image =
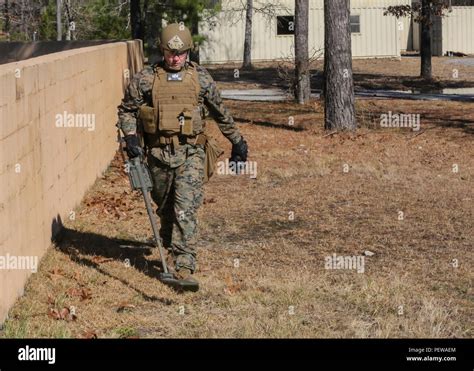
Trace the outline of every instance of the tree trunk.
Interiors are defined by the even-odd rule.
[[[143,28],[142,18],[140,4],[140,0],[130,0],[130,14],[132,39],[139,39],[143,40],[144,39]]]
[[[421,64],[421,77],[427,79],[432,79],[432,59],[431,36],[431,18],[430,0],[422,0],[422,5],[421,14],[422,18],[421,25],[421,42],[420,46]]]
[[[4,20],[5,18],[4,25],[4,30],[5,34],[9,34],[10,30],[10,25],[9,6],[9,1],[7,0],[5,0],[4,9]]]
[[[57,27],[56,25],[57,33],[57,41],[61,41],[62,39],[62,17],[61,2],[60,0],[56,0],[56,15]]]
[[[190,60],[200,64],[199,46],[198,46],[190,50]],[[197,20],[192,24],[191,33],[194,35],[198,35],[199,33],[199,24]]]
[[[244,49],[243,62],[242,69],[252,69],[251,61],[251,57],[252,29],[253,7],[253,0],[247,0],[246,13],[245,36],[244,45]]]
[[[310,76],[309,63],[308,40],[308,21],[309,7],[308,0],[295,0],[295,65],[296,84],[295,88],[296,98],[299,104],[304,104],[310,100]]]
[[[160,34],[162,28],[163,10],[163,6],[160,2],[155,6],[151,5],[149,0],[145,0],[143,4],[143,20],[144,36],[146,39],[146,50],[148,58],[148,62],[152,64],[158,62],[161,58],[161,52],[158,46],[158,42]]]
[[[325,129],[330,130],[355,130],[357,126],[355,117],[354,98],[354,90],[352,68],[351,35],[350,28],[350,0],[324,0],[324,7],[325,32],[324,85],[325,113]]]

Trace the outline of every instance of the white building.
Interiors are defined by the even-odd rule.
[[[384,16],[383,13],[388,6],[410,4],[412,0],[351,0],[352,53],[354,58],[395,57],[400,57],[401,50],[406,50],[410,45],[410,19],[397,19],[392,16]],[[254,8],[268,3],[281,5],[273,17],[266,17],[258,12],[254,12],[252,35],[252,61],[259,61],[282,59],[294,54],[294,39],[292,29],[294,18],[294,0],[254,0]],[[206,36],[207,40],[200,48],[200,63],[212,63],[241,62],[243,58],[243,51],[245,27],[245,11],[231,11],[240,7],[246,1],[234,0],[222,0],[222,12],[218,13],[216,25],[210,32],[206,23],[200,24],[200,33]],[[323,0],[309,0],[309,50],[315,50],[324,49],[324,7]]]
[[[377,58],[400,57],[403,50],[419,50],[419,25],[409,18],[396,19],[392,16],[384,16],[384,12],[388,6],[412,4],[412,0],[351,0],[352,53],[354,58]],[[267,18],[259,12],[254,12],[252,35],[252,61],[261,61],[283,59],[294,55],[294,39],[291,27],[294,23],[294,0],[254,0],[254,7],[261,7],[266,4],[279,4],[274,14]],[[216,18],[216,25],[211,31],[207,23],[200,23],[200,33],[208,38],[200,48],[200,63],[213,63],[242,62],[245,27],[245,11],[241,9],[246,0],[222,0],[222,10]],[[434,19],[433,34],[433,55],[444,55],[449,51],[461,52],[467,54],[474,54],[474,0],[445,0],[453,5],[446,17]],[[324,0],[309,0],[309,50],[323,50],[324,44]]]
[[[474,0],[447,0],[447,3],[451,5],[450,11],[443,17],[435,17],[433,21],[432,36],[432,54],[438,56],[446,55],[449,52],[460,52],[466,54],[474,54]],[[410,50],[419,50],[420,42],[420,28],[418,23],[412,22],[411,26],[412,32],[410,32],[412,39]]]

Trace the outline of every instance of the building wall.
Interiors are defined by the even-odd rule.
[[[401,51],[408,51],[413,50],[413,33],[414,31],[412,22],[410,17],[405,17],[397,20],[397,26],[400,32],[400,47]]]
[[[413,46],[412,50],[414,51],[418,51],[420,50],[421,32],[420,28],[419,23],[412,21],[413,32],[412,36],[413,36],[412,44]]]
[[[127,82],[124,70],[130,69],[130,75],[143,66],[141,42],[131,41],[89,47],[51,54],[18,62],[0,65],[0,257],[14,257],[24,256],[41,258],[51,243],[52,236],[58,229],[59,219],[65,220],[80,201],[87,190],[107,167],[118,147],[116,140],[117,107],[123,95]],[[31,270],[0,269],[0,324],[4,321],[11,306],[22,293]],[[65,112],[73,114],[95,114],[95,127],[57,127],[56,115]]]
[[[400,50],[408,47],[410,30],[409,21],[403,19],[401,28],[395,17],[383,15],[386,6],[395,5],[410,4],[411,0],[351,0],[351,15],[359,14],[361,23],[361,34],[352,34],[353,57],[400,57]],[[200,55],[201,63],[213,63],[238,62],[242,61],[245,25],[243,13],[230,12],[231,7],[236,7],[241,2],[233,0],[223,2],[223,10],[219,15],[216,27],[210,31],[205,23],[200,25],[200,32],[208,37],[208,41],[201,46]],[[276,31],[276,17],[269,20],[259,13],[254,13],[252,47],[252,57],[253,61],[264,60],[283,59],[293,55],[294,35],[277,36]],[[322,0],[310,0],[309,29],[309,40],[310,50],[318,50],[324,47],[324,9]],[[283,0],[279,2],[288,8],[279,10],[278,15],[294,15],[294,1]]]
[[[467,54],[474,54],[474,6],[452,6],[452,12],[441,18],[437,18],[433,21],[432,40],[432,54],[436,56],[446,55],[447,51],[460,52]],[[413,41],[412,39],[413,50],[420,51],[420,24],[413,22]]]
[[[448,51],[461,52],[467,54],[474,54],[474,6],[456,6],[452,8],[452,12],[442,19],[442,46],[437,51],[437,55],[445,55]]]

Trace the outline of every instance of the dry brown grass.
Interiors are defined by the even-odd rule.
[[[139,196],[131,193],[119,157],[89,192],[76,212],[76,219],[65,222],[68,229],[55,248],[50,249],[13,309],[2,333],[4,337],[210,337],[473,337],[473,187],[474,173],[473,128],[474,116],[472,104],[444,102],[375,101],[357,101],[359,122],[364,126],[355,135],[339,134],[328,136],[321,129],[323,115],[319,103],[298,107],[288,103],[268,104],[227,102],[250,146],[250,159],[258,162],[258,178],[216,175],[206,187],[206,201],[200,211],[199,278],[202,288],[198,293],[178,294],[158,282],[155,278],[159,265],[157,252],[136,245],[151,236],[146,214]],[[388,110],[422,114],[422,134],[404,130],[375,128],[380,113]],[[349,270],[325,270],[325,257],[332,255],[361,255],[367,249],[375,254],[365,258],[365,274]],[[71,321],[50,318],[48,310],[75,307],[77,319]],[[230,147],[223,137],[218,138],[228,154]],[[295,118],[295,127],[287,127],[290,114]],[[459,173],[453,173],[452,164],[459,164]],[[398,211],[404,211],[404,220],[398,220]],[[452,267],[453,258],[458,260],[458,268]],[[343,173],[343,164],[348,164],[349,172]],[[123,263],[128,257],[131,268]]]

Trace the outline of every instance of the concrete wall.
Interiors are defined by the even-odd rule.
[[[407,49],[410,29],[408,20],[403,20],[399,23],[395,17],[382,15],[389,5],[409,5],[412,0],[351,0],[351,15],[360,15],[361,32],[357,34],[352,34],[352,52],[354,58],[379,57],[399,57],[401,49]],[[239,6],[240,2],[226,0],[223,4],[223,10],[218,16],[215,28],[211,30],[205,23],[200,25],[200,33],[206,35],[208,39],[200,48],[201,63],[212,63],[241,62],[243,57],[244,33],[245,29],[244,14],[229,10],[234,6]],[[253,61],[281,59],[294,55],[294,35],[277,35],[277,23],[276,16],[270,19],[266,18],[260,13],[254,13],[252,36],[252,57]],[[324,48],[324,5],[323,0],[309,0],[309,45],[311,51]],[[286,6],[277,11],[278,15],[294,15],[294,0],[279,0],[279,4]]]
[[[59,219],[65,220],[98,176],[105,170],[118,147],[116,140],[117,106],[120,102],[128,80],[124,71],[132,66],[137,70],[141,69],[143,60],[141,43],[134,41],[102,45],[51,54],[18,62],[0,65],[0,263],[2,258],[24,256],[41,258],[50,244]],[[0,324],[5,320],[9,308],[22,293],[25,282],[32,272],[28,269],[9,269],[0,265]],[[89,121],[68,122],[74,127],[61,127],[58,118],[66,112],[76,119],[81,115],[89,115]],[[130,76],[135,72],[131,69]]]
[[[121,40],[63,40],[61,41],[48,41],[26,42],[0,42],[0,64],[15,62],[48,54],[60,52],[73,49],[117,42]]]

